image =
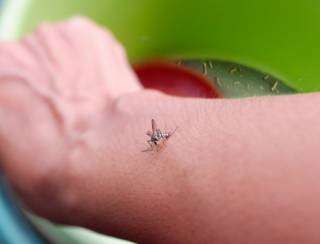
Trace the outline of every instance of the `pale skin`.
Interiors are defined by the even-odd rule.
[[[215,99],[176,98],[151,90],[143,90],[127,63],[123,50],[111,36],[86,19],[78,18],[62,23],[44,26],[28,38],[27,44],[17,43],[1,44],[0,53],[0,142],[1,168],[21,198],[31,210],[56,222],[84,226],[100,232],[142,243],[320,243],[320,206],[320,106],[320,94],[312,94],[227,100]],[[159,128],[170,130],[178,129],[159,151],[140,152],[148,147],[146,131],[150,130],[152,117],[156,120]],[[30,48],[31,43],[35,43],[35,49]]]

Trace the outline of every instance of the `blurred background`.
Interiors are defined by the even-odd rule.
[[[0,0],[0,37],[1,41],[18,39],[26,33],[32,31],[40,22],[59,20],[76,15],[88,16],[112,31],[126,49],[133,67],[144,86],[161,90],[172,95],[227,99],[231,98],[253,96],[290,94],[298,92],[320,91],[319,73],[320,39],[320,1],[312,0],[285,0],[281,1],[269,0],[252,1],[248,0],[200,0],[194,1],[172,0],[90,0]],[[5,178],[0,172],[0,243],[125,243],[127,242],[104,236],[78,227],[58,226],[24,211]]]

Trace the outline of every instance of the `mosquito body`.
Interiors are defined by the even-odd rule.
[[[152,151],[154,147],[158,146],[161,141],[165,141],[176,131],[170,132],[163,132],[158,128],[157,127],[156,123],[154,119],[152,119],[151,122],[152,127],[152,131],[147,131],[147,133],[146,133],[150,138],[147,142],[150,146],[150,148],[143,151]]]

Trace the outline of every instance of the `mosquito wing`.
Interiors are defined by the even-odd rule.
[[[157,129],[157,127],[156,123],[154,119],[151,120],[152,128],[152,133],[155,134]]]
[[[153,133],[151,131],[147,131],[146,134],[147,135],[151,137]]]

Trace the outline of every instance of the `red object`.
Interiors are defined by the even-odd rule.
[[[149,88],[156,89],[168,94],[177,96],[188,97],[216,98],[221,96],[217,91],[217,90],[209,80],[201,74],[195,71],[177,64],[171,63],[169,62],[158,61],[149,63],[139,64],[134,66],[135,71],[140,80],[140,81],[145,88]]]

